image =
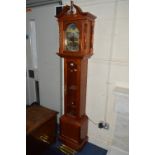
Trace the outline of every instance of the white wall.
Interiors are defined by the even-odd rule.
[[[99,129],[91,122],[89,122],[89,127],[88,131],[89,141],[95,144],[104,148],[108,148],[112,145],[113,137],[115,126],[115,105],[113,91],[115,87],[128,88],[128,19],[129,21],[128,12],[128,0],[75,0],[75,4],[79,5],[83,11],[90,12],[97,16],[95,24],[94,39],[94,55],[89,59],[88,70],[87,96],[86,112],[89,117],[95,122],[99,122],[99,121],[103,120],[107,121],[110,125],[110,130]],[[68,3],[69,5],[69,0],[64,0],[64,4]]]
[[[103,120],[107,121],[110,125],[109,130],[100,129],[90,121],[88,131],[89,141],[97,145],[108,149],[112,145],[115,128],[115,105],[113,91],[116,87],[127,88],[128,90],[128,17],[128,0],[75,0],[75,3],[81,7],[83,11],[90,12],[97,16],[95,24],[94,39],[94,55],[89,59],[88,70],[87,96],[86,111],[87,115],[95,122]],[[37,44],[39,59],[39,69],[40,87],[41,103],[46,106],[51,108],[58,109],[60,108],[60,99],[59,97],[60,93],[59,89],[60,85],[60,69],[55,67],[60,66],[60,58],[55,54],[58,50],[58,27],[56,19],[54,18],[55,10],[50,4],[49,6],[39,7],[33,8],[32,13],[28,13],[27,19],[35,17],[37,24]],[[68,0],[64,0],[64,5],[70,1]]]
[[[34,7],[31,12],[27,12],[27,24],[29,23],[29,20],[34,19],[36,24],[36,42],[38,58],[38,77],[40,85],[40,104],[51,109],[53,109],[59,112],[61,111],[61,69],[60,58],[56,54],[58,50],[58,27],[57,22],[55,17],[55,5],[59,5],[57,4],[50,4],[52,5],[47,5],[39,7]],[[26,27],[29,28],[29,25]]]

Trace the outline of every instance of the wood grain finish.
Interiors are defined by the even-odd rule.
[[[70,7],[68,6],[64,6],[62,11],[59,15],[55,16],[58,18],[59,28],[59,51],[57,54],[62,57],[67,57],[81,58],[85,57],[89,58],[92,54],[93,56],[93,39],[94,21],[96,17],[90,13],[86,12],[82,12],[82,11],[78,6],[74,5],[73,6],[74,6],[76,10],[77,8],[76,13],[69,13],[70,9]],[[75,52],[72,52],[65,50],[65,31],[67,27],[70,24],[75,24],[80,31],[80,46],[79,51]]]
[[[61,123],[60,130],[60,139],[63,143],[72,148],[76,150],[80,150],[84,145],[87,141],[88,139],[87,135],[88,127],[88,119],[86,115],[85,115],[78,119],[76,119],[72,117],[70,117],[63,115],[60,119],[60,125]]]
[[[41,140],[48,143],[53,143],[55,141],[56,137],[56,122],[57,112],[54,111],[41,106],[36,105],[30,106],[32,107],[27,108],[26,113],[26,131],[27,135],[30,135],[37,139]]]
[[[87,132],[88,130],[88,118],[85,113],[86,105],[86,96],[87,78],[87,74],[88,58],[93,55],[93,37],[94,21],[96,17],[90,13],[84,12],[77,6],[72,3],[70,3],[74,5],[68,6],[64,6],[62,12],[56,16],[58,20],[59,28],[59,52],[57,53],[59,56],[64,58],[64,115],[60,119],[60,140],[66,145],[76,150],[80,150],[88,140]],[[78,33],[76,37],[74,37],[74,34],[71,34],[72,38],[68,38],[71,40],[66,40],[67,36],[66,30],[70,25],[74,25],[74,26]],[[73,43],[70,48],[66,48],[66,43],[70,47],[69,42]],[[74,27],[72,32],[72,30],[67,33],[74,33]],[[79,41],[74,42],[75,38]],[[76,47],[73,46],[76,42]],[[76,36],[76,31],[75,34]]]
[[[81,118],[80,117],[84,115],[85,115],[85,111],[86,95],[87,77],[87,65],[88,61],[89,60],[85,59],[65,58],[64,62],[64,66],[65,72],[64,71],[65,77],[65,94],[64,92],[65,100],[65,113],[66,115],[70,115]]]

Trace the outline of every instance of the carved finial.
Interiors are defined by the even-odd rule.
[[[70,11],[72,15],[74,13],[73,8],[74,2],[71,0],[71,6],[70,7],[71,11]]]

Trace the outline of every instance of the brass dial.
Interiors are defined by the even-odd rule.
[[[74,51],[79,51],[79,31],[75,24],[71,23],[73,24],[69,24],[65,32],[65,50],[67,51],[76,52]]]

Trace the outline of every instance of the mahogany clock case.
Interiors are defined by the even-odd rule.
[[[86,97],[87,77],[87,73],[88,59],[93,53],[93,39],[94,21],[96,17],[90,13],[82,11],[78,6],[74,5],[71,0],[71,6],[64,6],[61,13],[56,16],[58,20],[59,28],[59,52],[57,53],[59,56],[64,58],[64,115],[60,119],[60,140],[66,145],[76,150],[80,150],[88,140],[87,131],[88,133],[88,118],[85,112],[86,104]]]

